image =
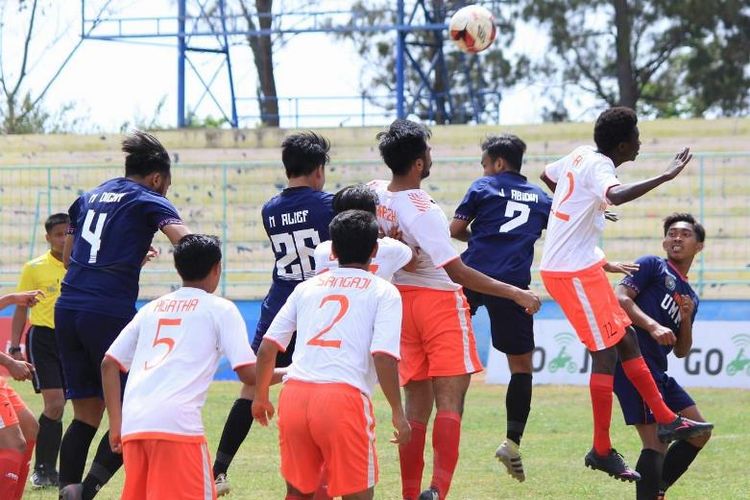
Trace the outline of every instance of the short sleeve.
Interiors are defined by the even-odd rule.
[[[70,221],[66,234],[74,234],[76,230],[79,219],[81,207],[80,208],[81,201],[80,197],[68,208],[68,213]]]
[[[247,330],[245,322],[241,314],[237,308],[233,303],[229,303],[229,306],[220,314],[218,319],[219,329],[219,342],[222,351],[229,361],[232,369],[236,369],[241,366],[256,363],[256,357],[249,344]]]
[[[455,210],[454,217],[456,219],[462,220],[470,222],[476,217],[477,208],[479,200],[479,193],[480,189],[478,183],[482,181],[481,179],[472,183],[472,184],[467,191],[463,199]]]
[[[380,353],[384,353],[400,360],[400,338],[402,315],[402,302],[400,294],[394,286],[389,283],[382,282],[383,290],[378,300],[373,330],[373,336],[370,348],[371,354]]]
[[[459,257],[458,253],[451,243],[450,235],[444,215],[437,208],[428,210],[417,215],[410,223],[409,231],[415,239],[421,250],[427,253],[437,269]]]
[[[620,284],[632,289],[638,294],[659,276],[660,258],[653,256],[644,256],[634,261],[639,265],[639,269],[630,276],[627,276],[621,280]]]
[[[299,291],[301,287],[297,286],[277,314],[266,332],[263,338],[270,340],[277,344],[282,351],[286,351],[294,332],[297,328],[297,300],[299,300]]]
[[[621,184],[615,173],[615,168],[611,161],[598,161],[590,166],[586,180],[587,186],[595,196],[596,196],[603,202],[609,202],[606,196],[609,189],[614,186]]]
[[[182,225],[183,221],[172,203],[165,198],[156,196],[149,196],[144,201],[144,210],[148,221],[151,227],[155,228],[155,230],[159,230],[168,225]]]
[[[129,323],[125,327],[110,346],[106,353],[106,355],[114,359],[121,367],[129,371],[133,361],[137,345],[140,332],[140,327],[144,313],[142,311],[148,308],[143,307]]]
[[[17,288],[17,292],[21,292],[33,290],[37,288],[34,282],[32,268],[30,264],[26,263],[22,269],[21,274]]]
[[[378,240],[379,245],[375,260],[377,260],[378,268],[372,272],[385,279],[390,279],[394,273],[408,264],[411,260],[413,256],[413,252],[409,246],[395,239],[389,237],[385,237]]]
[[[331,265],[331,244],[330,239],[329,241],[325,241],[317,245],[314,251],[315,272],[318,274],[330,269]]]
[[[552,182],[557,183],[562,175],[567,161],[568,161],[569,155],[556,161],[546,165],[544,169],[545,174]]]

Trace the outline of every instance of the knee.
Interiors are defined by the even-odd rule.
[[[601,351],[591,352],[592,360],[592,372],[603,374],[614,374],[614,369],[617,358],[617,354],[613,349],[609,348]]]
[[[698,448],[703,448],[711,438],[711,431],[708,431],[707,433],[700,436],[693,437],[688,440],[689,443]]]
[[[49,419],[53,421],[59,421],[62,417],[64,412],[65,400],[63,399],[56,400],[50,401],[45,403],[43,414]]]

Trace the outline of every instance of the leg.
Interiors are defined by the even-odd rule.
[[[521,440],[530,411],[532,392],[532,351],[524,354],[516,355],[511,354],[507,355],[511,376],[506,395],[506,440],[497,448],[495,455],[506,468],[509,475],[521,482],[525,481],[525,475],[519,449]]]
[[[592,373],[590,377],[590,394],[592,405],[594,425],[594,449],[599,456],[607,456],[612,448],[609,433],[611,422],[613,395],[613,376],[617,355],[613,347],[603,350],[591,352],[592,360]]]
[[[123,457],[125,472],[125,480],[121,496],[121,500],[147,500],[148,476],[148,472],[149,466],[146,446],[149,442],[146,440],[134,440],[123,443]]]
[[[666,445],[660,442],[657,437],[657,424],[639,424],[635,426],[641,439],[643,448],[636,466],[636,470],[641,476],[641,480],[636,483],[636,494],[637,500],[655,500],[661,489],[662,466],[666,449]]]
[[[356,493],[342,496],[342,500],[372,500],[374,497],[374,488],[369,488],[369,489]]]
[[[250,431],[253,421],[251,410],[255,387],[242,384],[240,396],[234,403],[227,417],[216,453],[216,457],[213,466],[214,479],[219,483],[225,483],[226,479],[218,480],[220,475],[225,475],[234,457]],[[228,482],[226,487],[217,484],[220,496],[229,491]]]
[[[25,485],[29,472],[30,464],[38,434],[39,426],[33,414],[23,403],[18,397],[15,410],[18,417],[20,428],[26,444],[18,477],[18,487],[16,491],[17,498],[22,498]]]
[[[467,374],[458,376],[444,377],[435,377],[433,382],[437,412],[433,428],[432,442],[434,452],[433,473],[431,488],[436,489],[441,499],[447,496],[458,461],[459,455],[461,416],[463,412],[465,396],[469,385],[471,376]]]
[[[295,488],[291,483],[287,482],[286,484],[287,488],[287,493],[284,500],[312,500],[313,496],[313,493],[303,493]]]
[[[4,408],[0,408],[3,415],[0,415],[0,422],[4,423],[4,427],[0,429],[0,498],[12,500],[20,500],[23,492],[24,482],[20,482],[20,477],[26,452],[26,443],[17,420],[15,423],[11,423],[12,420],[8,417],[13,408],[8,407],[6,412]],[[16,419],[14,412],[13,419]]]
[[[683,475],[710,438],[710,432],[703,435],[690,438],[686,440],[679,440],[674,442],[669,448],[664,459],[662,478],[662,486],[664,491],[673,484]],[[701,422],[706,422],[696,405],[693,405],[682,410],[681,415],[694,421]]]
[[[67,485],[81,482],[90,445],[95,435],[102,418],[104,407],[103,401],[98,398],[72,399],[73,413],[73,419],[66,431],[61,441],[60,456],[59,482],[61,488]]]
[[[433,384],[431,379],[416,381],[412,381],[404,386],[405,400],[405,412],[412,429],[412,436],[410,441],[403,445],[399,445],[399,454],[402,483],[402,498],[407,499],[414,499],[420,494],[424,462],[424,453],[427,424],[430,418],[434,402]]]
[[[41,389],[45,409],[39,417],[39,430],[33,480],[33,484],[57,486],[57,461],[60,450],[62,435],[62,418],[65,402],[63,389]]]

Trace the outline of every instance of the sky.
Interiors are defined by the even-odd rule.
[[[44,98],[45,108],[54,114],[66,104],[71,108],[65,115],[68,120],[79,119],[75,129],[82,132],[110,132],[146,123],[169,127],[176,125],[177,93],[177,58],[176,39],[171,37],[127,43],[90,40],[83,41]],[[310,97],[333,96],[355,96],[359,94],[362,63],[350,44],[322,34],[303,34],[291,38],[286,45],[274,53],[277,94],[285,99],[280,100],[281,114],[292,113],[296,107],[304,113],[352,113],[347,117],[339,116],[296,122],[292,119],[284,119],[281,126],[342,125],[360,125],[361,102],[356,99],[319,100]],[[36,37],[32,40],[26,86],[35,96],[45,86],[54,72],[80,39],[81,25],[81,4],[78,0],[52,1],[37,19]],[[17,10],[15,1],[4,2],[2,44],[2,64],[6,81],[13,82],[18,73],[26,14]],[[533,123],[541,121],[542,101],[539,97],[541,87],[532,85],[505,91],[500,111],[501,124]],[[243,42],[231,49],[237,97],[250,98],[255,96],[256,76],[250,50]],[[172,0],[113,0],[111,4],[119,17],[176,16],[176,3]],[[533,42],[538,34],[529,26],[519,26],[516,39],[510,50],[543,51],[544,46]],[[220,62],[219,57],[191,54],[191,59],[207,79]],[[197,102],[201,92],[200,84],[188,68],[187,92],[189,105]],[[214,87],[218,101],[228,102],[228,87],[221,72]],[[197,116],[221,116],[205,95]],[[91,18],[105,0],[86,0],[85,10]],[[242,115],[258,113],[249,100],[241,100],[238,111]],[[130,22],[125,29],[148,31],[153,26],[143,22]],[[339,0],[323,0],[324,7],[335,6]],[[98,28],[102,34],[112,26]],[[251,119],[243,123],[250,125],[256,123]]]

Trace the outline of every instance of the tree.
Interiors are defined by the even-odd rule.
[[[655,116],[701,116],[710,112],[723,115],[738,115],[749,109],[750,100],[750,0],[524,0],[523,17],[535,21],[548,32],[550,49],[545,57],[530,66],[526,77],[534,82],[545,76],[554,81],[571,84],[597,97],[609,105],[624,105]]]
[[[499,22],[498,38],[490,49],[478,55],[467,55],[455,48],[447,35],[447,30],[414,32],[407,35],[407,43],[411,57],[407,64],[419,64],[420,70],[427,79],[435,98],[431,101],[418,71],[408,71],[405,86],[414,112],[420,119],[443,123],[459,123],[497,121],[498,107],[502,97],[501,89],[517,81],[518,73],[514,70],[526,62],[525,57],[511,63],[501,47],[509,45],[514,33],[513,24],[501,18]],[[378,33],[363,32],[341,33],[336,36],[352,40],[364,63],[364,72],[361,83],[363,93],[374,104],[390,111],[395,109],[394,95],[396,90],[396,31]],[[352,6],[352,24],[377,25],[397,24],[397,14],[394,8],[395,2],[388,0],[359,0]],[[419,12],[413,23],[444,23],[449,15],[467,2],[456,0],[424,0],[425,9]],[[437,57],[442,48],[444,58]]]

